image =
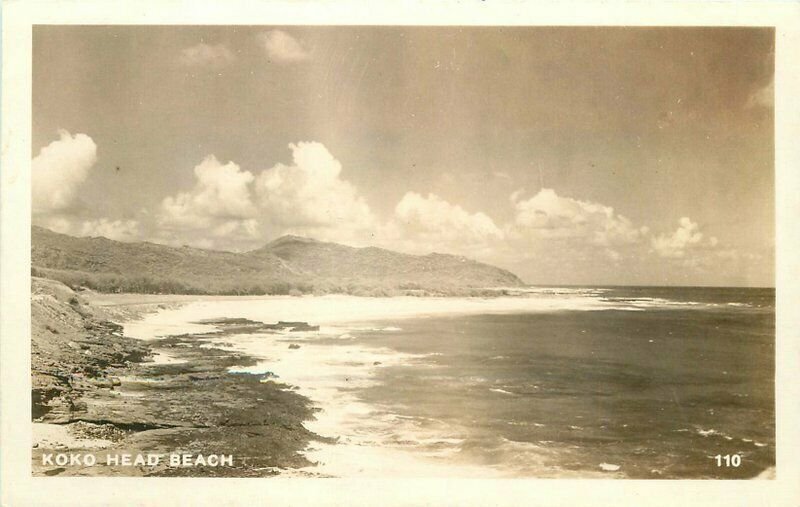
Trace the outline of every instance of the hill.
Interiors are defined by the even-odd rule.
[[[521,285],[522,281],[513,273],[459,256],[442,254],[410,255],[374,247],[358,248],[294,236],[284,236],[254,251],[239,253],[168,246],[144,242],[127,243],[101,238],[77,238],[34,226],[32,230],[32,270],[35,275],[59,280],[73,287],[81,286],[104,292],[225,294],[345,293],[371,295],[388,295],[419,292],[441,294],[468,293],[477,288]]]

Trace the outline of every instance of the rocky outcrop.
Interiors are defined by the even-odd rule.
[[[66,422],[80,418],[86,407],[84,399],[88,392],[102,388],[114,388],[114,381],[108,377],[108,368],[123,368],[133,363],[142,362],[150,356],[151,350],[141,342],[123,337],[121,325],[95,318],[90,310],[76,293],[61,283],[50,280],[33,278],[31,307],[32,323],[31,351],[32,389],[32,414],[34,418],[49,422]]]
[[[121,336],[121,326],[99,318],[92,307],[83,302],[80,296],[59,282],[34,278],[32,282],[32,388],[34,432],[39,428],[48,434],[32,443],[33,475],[93,475],[220,476],[241,477],[274,475],[284,468],[311,465],[301,453],[311,439],[325,440],[307,430],[302,423],[314,416],[310,401],[286,385],[275,382],[276,375],[268,372],[256,375],[228,372],[229,367],[254,365],[258,361],[246,355],[214,347],[211,342],[226,334],[259,329],[291,330],[296,327],[314,327],[300,322],[269,324],[243,319],[221,319],[214,322],[221,330],[207,335],[172,336],[145,342]],[[48,464],[42,457],[52,451],[112,453],[163,453],[189,451],[196,454],[232,454],[232,465],[223,467],[174,467],[167,463],[146,467],[108,465],[87,467]],[[152,361],[166,355],[170,360]]]

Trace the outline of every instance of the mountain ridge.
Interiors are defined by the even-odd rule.
[[[376,296],[410,294],[453,295],[472,294],[489,287],[524,285],[516,275],[506,270],[461,256],[438,253],[414,255],[371,246],[356,247],[294,235],[283,235],[257,249],[242,253],[203,249],[185,246],[175,247],[148,242],[121,242],[102,237],[80,238],[55,232],[33,225],[31,249],[32,271],[35,275],[56,279],[74,287],[85,287],[104,292],[174,293],[201,294],[269,294],[340,293]]]

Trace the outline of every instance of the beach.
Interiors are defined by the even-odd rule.
[[[297,450],[298,460],[268,469],[270,474],[323,477],[511,477],[732,478],[757,477],[774,464],[774,425],[771,413],[770,363],[772,354],[770,293],[591,289],[531,289],[515,296],[491,298],[360,298],[351,296],[295,297],[203,298],[161,308],[122,323],[125,336],[135,337],[154,349],[161,368],[186,368],[210,351],[225,357],[224,375],[274,386],[307,400],[311,412],[302,424],[306,440]],[[717,453],[741,453],[744,464],[735,470],[720,470],[710,464]],[[230,447],[224,438],[207,447],[208,452],[224,453]],[[115,296],[105,296],[105,309],[113,311]],[[270,411],[269,404],[256,401],[255,410]]]

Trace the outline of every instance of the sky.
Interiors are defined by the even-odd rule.
[[[410,253],[451,252],[510,269],[527,282],[548,285],[693,285],[774,286],[774,31],[766,28],[483,27],[123,26],[36,26],[33,33],[32,222],[66,234],[237,251],[254,249],[284,234],[295,234],[357,246],[374,245]]]

